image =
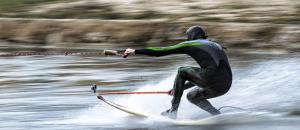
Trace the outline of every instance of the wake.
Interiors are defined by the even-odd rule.
[[[257,63],[249,67],[243,68],[233,68],[233,72],[234,78],[232,87],[227,94],[210,100],[212,104],[218,108],[222,108],[222,112],[225,113],[215,117],[209,117],[211,116],[187,101],[186,96],[187,90],[182,97],[182,98],[178,113],[178,120],[196,120],[198,121],[202,119],[220,123],[231,122],[238,122],[241,120],[246,121],[252,119],[258,121],[258,120],[281,115],[274,113],[277,109],[286,110],[296,107],[299,102],[300,93],[294,91],[299,89],[299,80],[298,75],[300,72],[299,59],[294,58],[294,59],[275,60],[262,62]],[[171,107],[171,97],[167,95],[123,95],[109,99],[115,102],[137,111],[141,111],[152,115],[156,115],[152,119],[138,120],[134,123],[152,124],[154,122],[164,122],[165,119],[159,118],[160,113]],[[128,123],[128,120],[132,120],[133,117],[131,117],[127,114],[111,108],[104,104],[97,102],[99,104],[86,110],[82,111],[76,115],[65,121],[65,123],[94,124],[101,124],[106,125],[113,124],[119,126],[130,125],[134,122]],[[147,84],[136,91],[169,90],[173,84],[176,73],[156,84]],[[226,108],[225,110],[224,106],[234,107],[236,108]]]

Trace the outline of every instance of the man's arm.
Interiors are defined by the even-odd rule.
[[[124,53],[125,58],[126,57],[131,54],[139,54],[151,56],[158,56],[156,57],[163,56],[173,54],[180,54],[185,53],[183,49],[189,46],[194,46],[199,45],[199,42],[183,42],[185,43],[180,43],[176,45],[165,47],[151,47],[143,49],[138,49],[136,50],[128,48]]]
[[[143,49],[139,49],[135,50],[135,54],[138,54],[152,56],[158,56],[156,57],[163,56],[172,54],[176,54],[181,53],[182,47],[179,45],[173,45],[175,46],[163,47],[151,47]]]

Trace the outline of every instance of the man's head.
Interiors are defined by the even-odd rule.
[[[206,39],[207,37],[205,34],[204,30],[199,26],[191,26],[193,27],[189,27],[186,32],[187,36],[187,39],[190,40],[202,39]]]

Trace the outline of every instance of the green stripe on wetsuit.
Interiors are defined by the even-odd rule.
[[[184,43],[171,46],[167,47],[153,47],[145,48],[153,51],[168,51],[177,49],[190,46],[194,46],[205,45],[203,43],[197,42],[191,42],[189,43]]]

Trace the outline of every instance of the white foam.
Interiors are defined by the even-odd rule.
[[[300,66],[296,63],[300,62],[298,59],[287,59],[283,60],[262,62],[258,63],[251,67],[234,70],[234,79],[232,87],[228,94],[211,100],[212,104],[218,107],[229,105],[246,108],[254,108],[264,107],[265,105],[276,104],[276,107],[284,107],[292,105],[288,103],[295,101],[300,98],[300,93],[294,92],[299,89],[299,79],[298,75],[300,71]],[[87,124],[91,123],[100,124],[111,124],[130,125],[126,120],[128,116],[127,114],[111,108],[102,104],[103,105],[98,105],[78,113],[65,123],[72,123]],[[126,95],[115,99],[113,101],[121,104],[136,110],[159,116],[161,112],[171,107],[171,97],[167,95]],[[208,116],[209,115],[187,101],[185,92],[183,96],[179,110],[179,119],[188,119],[199,118]],[[162,91],[171,89],[173,85],[174,79],[176,74],[174,73],[173,75],[163,80],[157,84],[147,84],[136,91]],[[154,118],[141,121],[144,123],[151,124],[155,120],[164,120],[161,118]]]

